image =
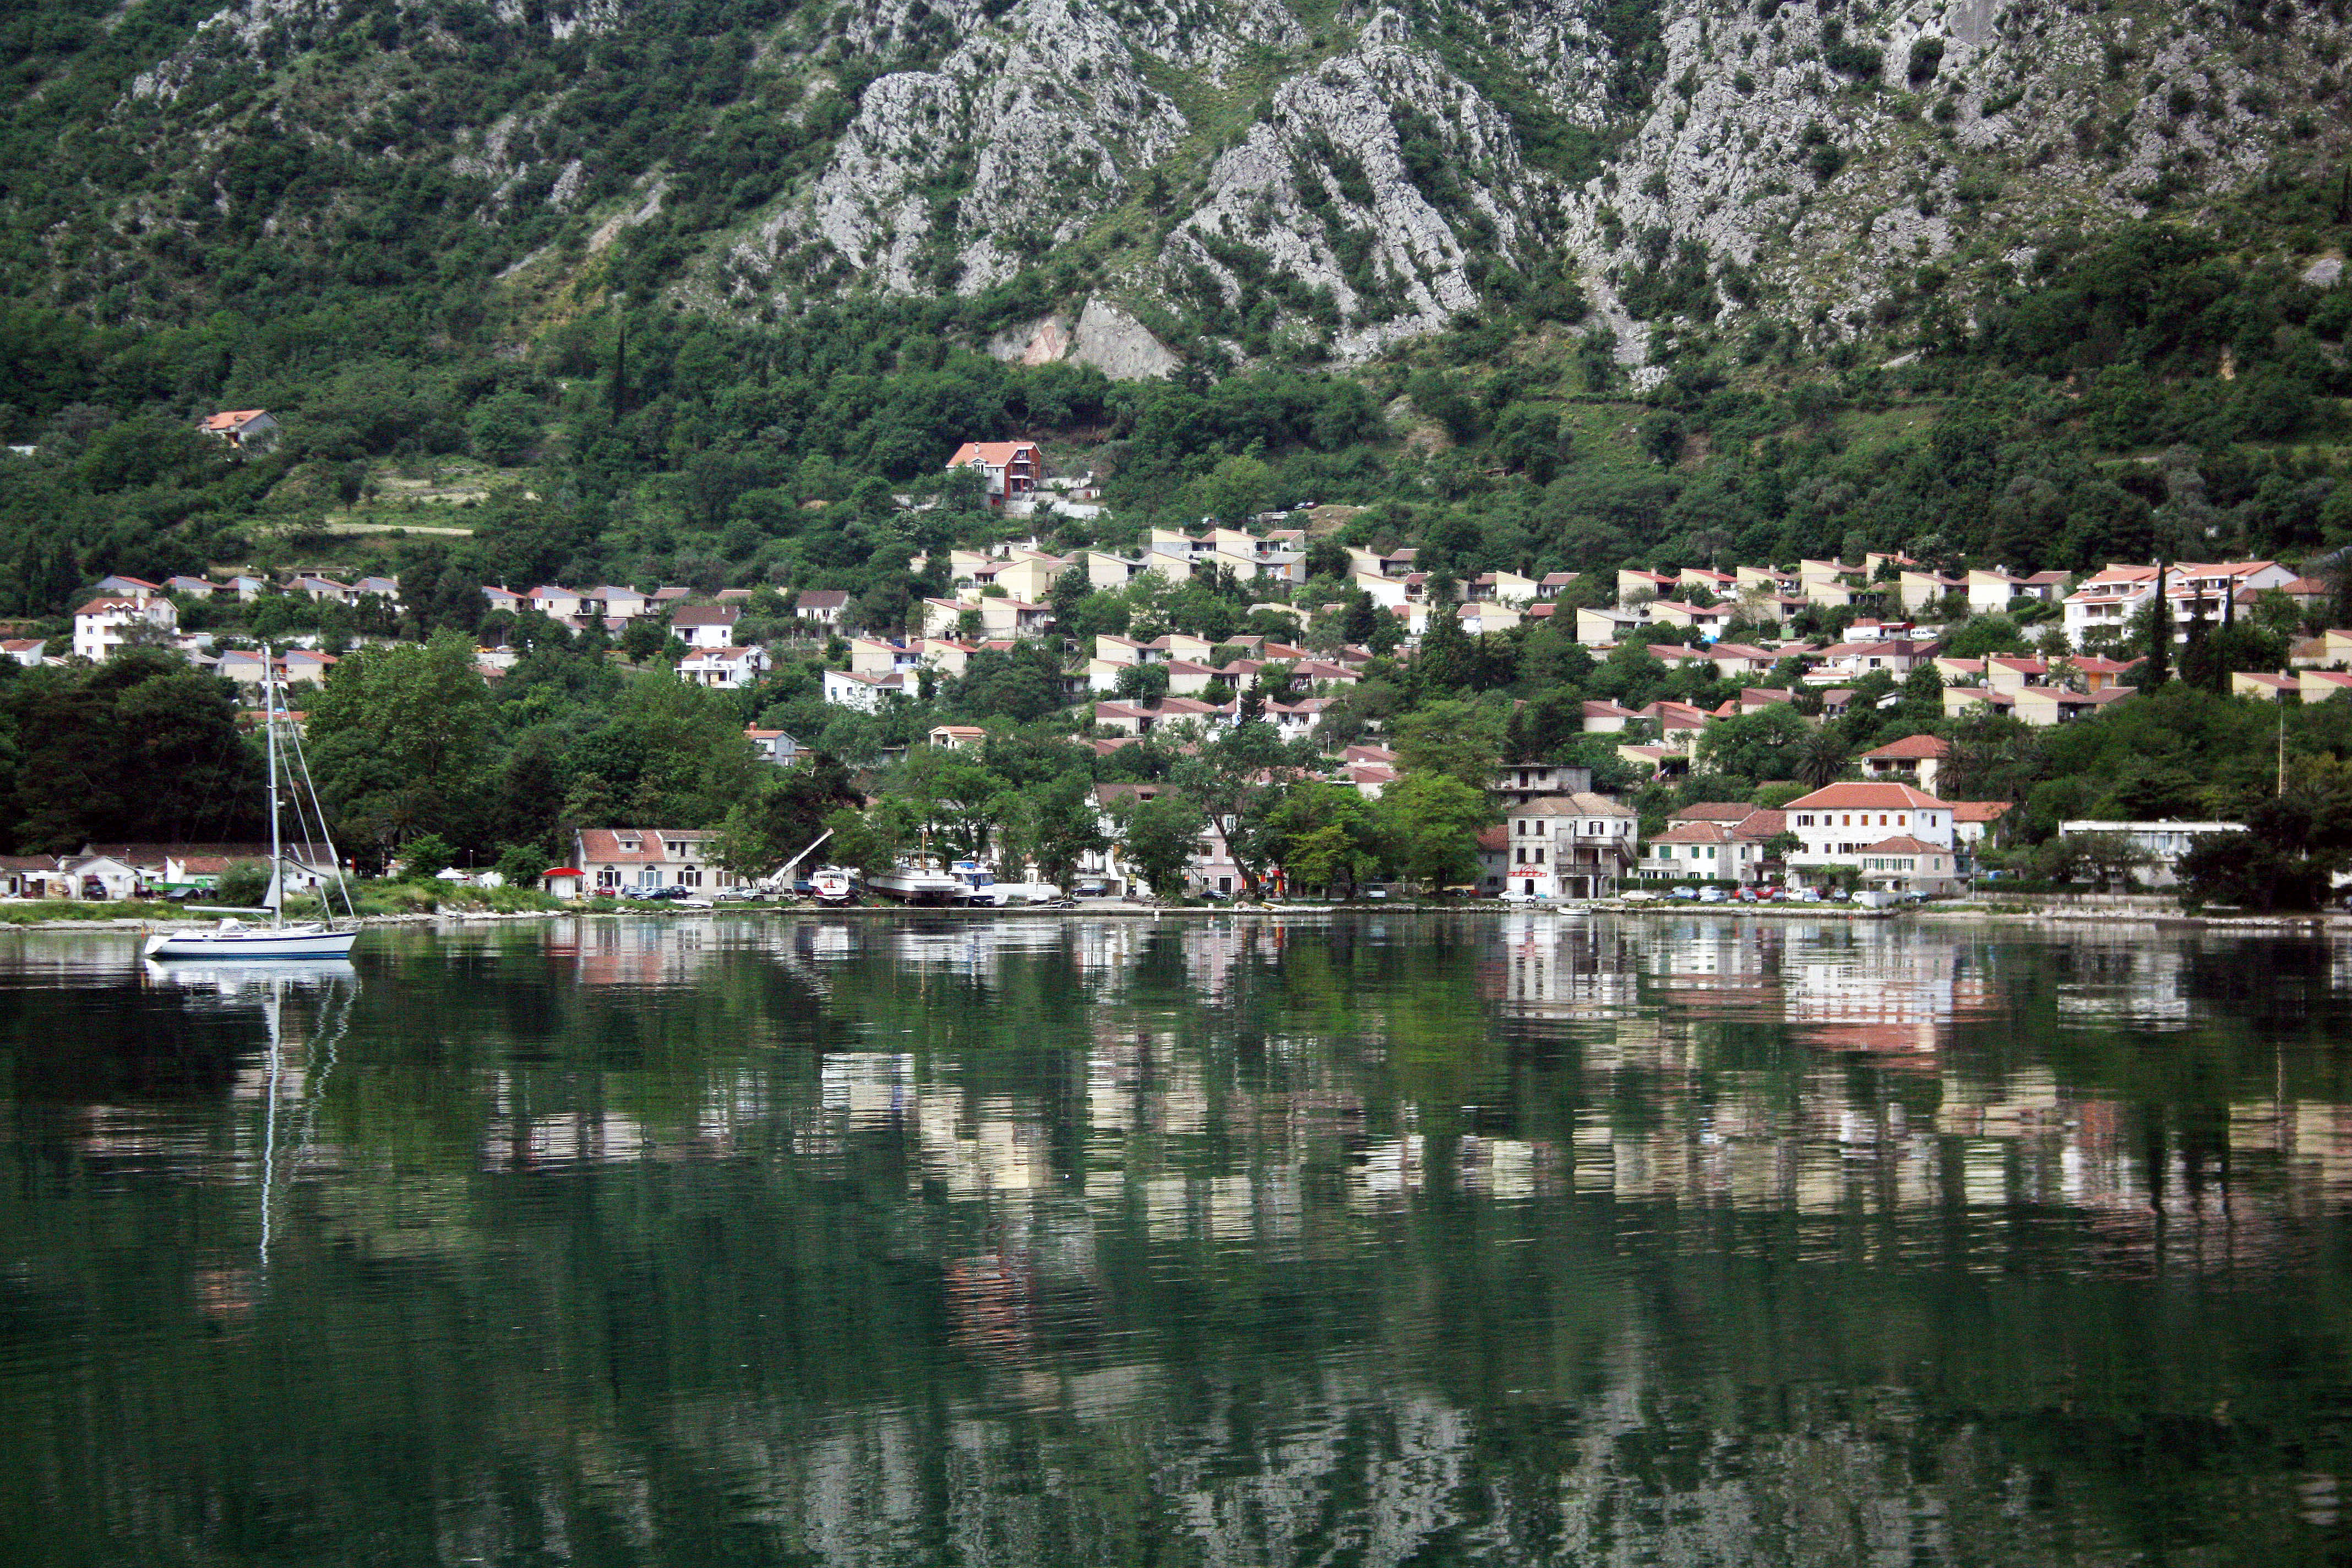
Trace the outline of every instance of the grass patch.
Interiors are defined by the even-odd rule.
[[[0,905],[0,925],[23,926],[62,921],[109,921],[124,919],[168,920],[184,918],[176,906],[154,900],[47,900]]]

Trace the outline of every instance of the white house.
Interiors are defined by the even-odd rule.
[[[711,842],[719,836],[716,829],[622,828],[580,829],[575,836],[575,862],[592,889],[604,894],[672,887],[701,891],[740,886],[740,879],[710,863]]]
[[[827,669],[822,676],[823,699],[828,703],[870,713],[880,711],[887,698],[914,696],[918,689],[915,677],[908,671],[877,675]]]
[[[794,737],[783,731],[750,726],[745,729],[745,735],[752,743],[761,760],[780,767],[795,766],[804,750]]]
[[[136,597],[107,596],[95,597],[76,610],[74,616],[73,653],[94,663],[103,661],[130,639],[134,627],[149,626],[163,634],[177,631],[177,609],[167,597],[141,595]]]
[[[2135,873],[2141,881],[2153,888],[2178,885],[2177,862],[2206,837],[2245,833],[2244,824],[2224,821],[2158,820],[2139,821],[2077,819],[2061,822],[2060,836],[2071,838],[2094,834],[2116,836],[2127,841],[2133,848],[2148,858],[2148,863]]]
[[[677,672],[680,679],[689,683],[727,689],[740,689],[754,684],[770,667],[770,657],[764,647],[756,645],[748,647],[698,647],[679,662]]]
[[[1706,820],[1676,820],[1644,844],[1639,868],[1644,880],[1676,879],[1717,880],[1752,885],[1762,880],[1763,844],[1724,822]]]
[[[730,605],[679,607],[671,615],[672,633],[692,648],[723,648],[732,645],[734,628],[742,615],[740,607]]]
[[[794,613],[800,619],[830,628],[838,626],[851,597],[846,591],[835,589],[812,589],[802,592],[795,602]]]
[[[1787,857],[1791,878],[1819,883],[1828,867],[1853,867],[1866,879],[1898,890],[1944,891],[1957,883],[1954,814],[1951,805],[1906,784],[1888,782],[1844,782],[1832,784],[1790,802],[1784,807],[1787,827],[1801,840],[1802,847]]]
[[[198,430],[241,450],[264,448],[274,443],[279,425],[266,409],[220,411],[206,416],[199,422]]]

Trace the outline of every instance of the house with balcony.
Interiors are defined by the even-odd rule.
[[[735,628],[741,616],[741,610],[734,605],[684,605],[672,613],[670,622],[672,634],[687,644],[690,649],[725,648],[733,645]]]
[[[1638,817],[1633,809],[1611,796],[1588,791],[1537,795],[1507,807],[1503,897],[1541,901],[1609,897],[1633,871],[1639,858]]]
[[[822,699],[827,703],[867,713],[879,712],[888,700],[915,697],[919,693],[917,678],[912,671],[880,674],[867,674],[853,671],[827,669],[821,676]]]
[[[142,635],[165,637],[178,630],[177,609],[171,600],[159,593],[153,595],[101,595],[89,600],[74,611],[72,654],[93,663],[102,663],[117,649]]]
[[[970,469],[982,475],[987,504],[1001,510],[1012,501],[1026,501],[1044,479],[1045,464],[1042,448],[1034,442],[968,442],[959,447],[945,466],[949,470]]]
[[[697,647],[681,659],[677,669],[679,679],[688,683],[723,689],[741,689],[755,684],[772,665],[767,649],[755,645],[747,647]]]

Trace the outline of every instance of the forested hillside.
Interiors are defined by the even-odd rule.
[[[539,626],[484,623],[486,582],[755,587],[747,635],[777,631],[796,591],[846,588],[851,626],[888,633],[944,582],[938,547],[1025,534],[940,474],[960,441],[1040,437],[1055,469],[1101,478],[1105,516],[1039,521],[1049,548],[1129,545],[1148,529],[1314,503],[1318,544],[1418,545],[1423,571],[1583,572],[1570,598],[1607,598],[1615,571],[1902,551],[1932,565],[2077,570],[2156,555],[2320,560],[2352,540],[2344,249],[2352,231],[2342,6],[1628,0],[1396,7],[1223,0],[797,6],[766,0],[477,4],[72,2],[10,13],[0,203],[0,610],[47,636],[96,579],[241,566],[398,572],[409,608],[394,626],[288,599],[187,611],[226,637],[487,631],[530,649],[497,691],[499,767],[530,822],[450,825],[478,848],[629,804],[714,814],[659,783],[642,735],[579,763],[583,739],[629,723],[603,652]],[[1367,684],[1332,734],[1481,689],[1529,699],[1512,751],[1556,751],[1577,698],[1721,697],[1712,678],[1580,656],[1518,631]],[[1064,631],[1252,631],[1250,594],[1226,583],[1151,603],[1057,594]],[[794,662],[702,727],[762,717],[856,753],[902,735],[823,710],[810,665]],[[919,716],[1035,720],[1056,705],[1053,669],[1005,658],[942,689]],[[269,408],[284,426],[273,451],[234,454],[192,427],[216,408]],[[1324,554],[1299,617],[1347,596]]]
[[[802,7],[772,0],[509,5],[75,3],[20,8],[5,25],[9,101],[0,167],[0,425],[38,456],[0,470],[0,608],[51,616],[94,575],[276,559],[396,564],[381,538],[404,496],[475,500],[455,563],[486,580],[562,574],[855,587],[879,611],[904,593],[902,555],[966,524],[891,505],[962,439],[1043,434],[1057,464],[1109,477],[1113,542],[1139,524],[1315,500],[1360,504],[1354,537],[1420,541],[1454,568],[1573,569],[1901,546],[1927,559],[2074,567],[2163,545],[2287,553],[2328,544],[2346,382],[2340,252],[2347,229],[2341,4],[2157,7],[1607,0],[1525,7],[1294,7],[1247,0],[1078,9],[1050,2]],[[193,416],[224,405],[278,410],[290,437],[270,458],[236,464],[184,434]]]

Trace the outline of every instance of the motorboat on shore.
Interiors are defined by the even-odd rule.
[[[229,962],[347,959],[361,931],[343,879],[299,737],[285,720],[283,689],[276,679],[274,650],[264,647],[262,696],[266,721],[270,836],[269,879],[262,910],[231,911],[213,928],[150,933],[143,946],[143,955],[150,960]],[[282,918],[289,867],[316,877],[323,869],[345,902],[345,918],[289,923]],[[287,856],[281,830],[281,777],[289,787],[298,831],[327,849],[324,868],[299,866]],[[237,913],[268,914],[267,925],[236,919]],[[330,897],[322,885],[320,896],[323,909]]]
[[[810,879],[811,896],[819,903],[828,905],[841,905],[849,902],[856,895],[856,881],[848,870],[837,866],[819,867]]]
[[[887,870],[868,875],[866,885],[872,892],[908,904],[944,905],[959,901],[966,889],[966,883],[926,859],[902,859]]]

